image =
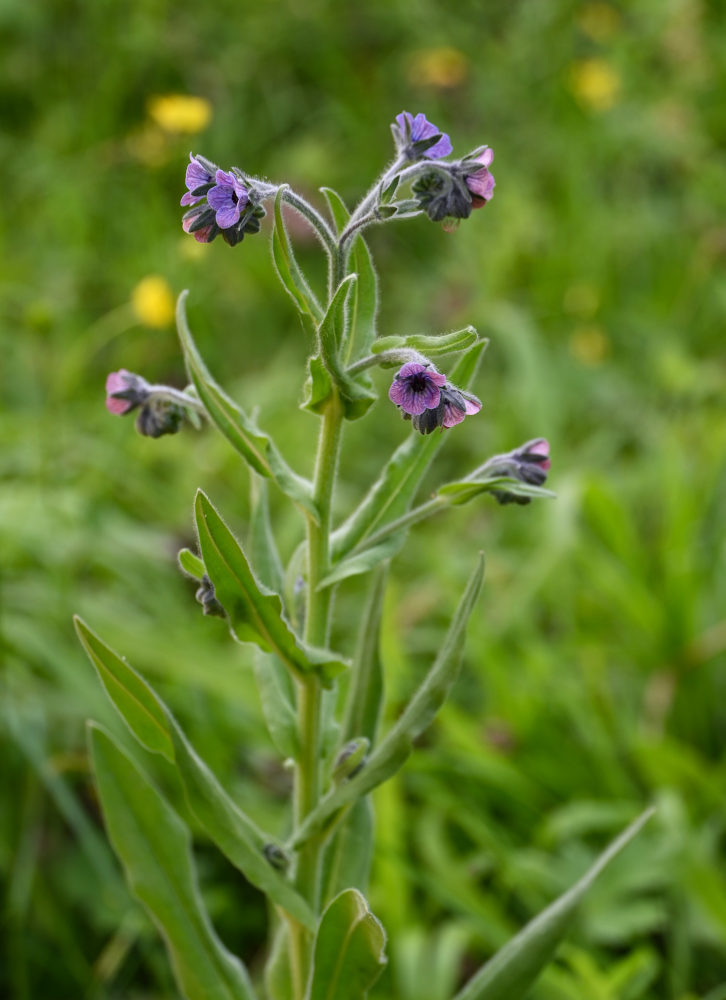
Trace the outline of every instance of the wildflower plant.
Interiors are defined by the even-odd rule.
[[[481,553],[476,559],[452,620],[424,679],[392,726],[380,733],[385,684],[377,643],[389,564],[402,547],[413,524],[489,493],[499,504],[523,504],[551,494],[543,487],[550,467],[549,445],[542,437],[485,461],[417,504],[418,488],[435,455],[465,418],[481,419],[482,402],[471,391],[486,343],[472,326],[439,335],[378,335],[378,280],[364,236],[369,226],[425,215],[448,226],[488,203],[494,190],[489,146],[453,160],[451,140],[421,114],[400,113],[392,126],[396,156],[351,213],[336,192],[326,188],[327,216],[285,184],[272,184],[235,167],[225,171],[201,155],[191,155],[186,174],[184,230],[203,243],[222,237],[231,247],[259,231],[261,218],[271,212],[272,259],[278,276],[311,340],[302,407],[321,424],[312,476],[293,469],[273,440],[209,373],[189,328],[184,291],[177,302],[177,326],[190,383],[184,390],[155,384],[123,369],[107,377],[107,409],[120,417],[135,411],[138,431],[153,438],[207,422],[223,435],[249,470],[252,514],[243,540],[201,490],[193,501],[198,548],[179,552],[180,569],[197,582],[196,598],[204,614],[226,618],[233,639],[252,652],[264,718],[275,748],[294,770],[294,790],[285,829],[266,831],[229,795],[189,741],[180,724],[149,683],[78,618],[77,633],[115,707],[143,748],[166,759],[178,775],[190,813],[207,836],[270,902],[269,952],[264,972],[254,983],[243,964],[218,939],[200,897],[187,826],[146,775],[99,725],[89,725],[91,755],[106,827],[131,887],[161,930],[181,994],[189,1000],[357,1000],[366,996],[385,964],[386,935],[365,901],[375,828],[370,793],[400,769],[440,708],[456,679],[468,619],[476,607],[485,569]],[[523,929],[462,986],[455,1000],[516,1000],[523,997],[562,939],[586,890],[605,864],[628,842],[648,816],[646,812],[616,840],[576,885]],[[398,413],[412,428],[353,511],[338,524],[332,517],[345,423],[364,418],[377,397],[369,370],[378,367],[390,370],[390,420]],[[347,578],[371,575],[356,642],[341,650],[330,649],[335,591]],[[328,259],[326,294],[316,294],[298,262],[282,213],[287,204],[308,222]],[[285,569],[280,560],[267,506],[267,485],[275,486],[300,512],[301,544]]]

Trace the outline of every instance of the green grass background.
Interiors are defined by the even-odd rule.
[[[376,794],[379,835],[370,900],[391,935],[389,968],[374,992],[382,1000],[447,1000],[463,977],[580,873],[606,841],[646,803],[657,802],[658,816],[595,888],[559,960],[532,990],[533,1000],[716,1000],[726,997],[725,733],[726,293],[726,19],[721,5],[697,0],[644,0],[615,4],[546,0],[412,0],[171,3],[161,0],[3,0],[0,4],[0,155],[3,165],[0,388],[0,639],[2,654],[0,870],[4,891],[1,993],[15,1000],[176,996],[157,933],[126,891],[101,826],[85,749],[84,720],[98,718],[129,742],[71,633],[76,611],[158,685],[213,768],[261,821],[279,828],[290,781],[264,732],[247,656],[229,641],[223,622],[203,619],[174,556],[191,539],[192,492],[203,486],[241,532],[247,517],[246,473],[225,444],[209,431],[150,441],[103,409],[104,374],[121,366],[181,386],[185,379],[173,328],[145,328],[129,304],[133,288],[151,273],[190,293],[190,317],[211,368],[261,419],[302,471],[313,445],[317,419],[297,410],[306,344],[289,302],[275,280],[264,234],[231,251],[221,240],[201,250],[181,232],[179,202],[188,150],[291,184],[314,199],[323,183],[356,200],[390,155],[389,123],[401,109],[426,112],[463,152],[486,141],[495,149],[496,198],[451,235],[424,219],[384,227],[370,236],[382,283],[381,333],[436,332],[472,323],[492,341],[476,388],[485,409],[450,435],[429,486],[539,434],[552,441],[554,501],[500,509],[487,500],[415,529],[394,568],[383,627],[389,718],[396,716],[436,648],[478,547],[487,551],[488,573],[456,693],[403,774]],[[258,972],[264,942],[265,904],[201,837],[197,851],[206,899],[222,937]],[[346,515],[406,430],[385,399],[386,378],[377,379],[384,397],[367,420],[351,427],[338,513]],[[149,118],[148,101],[158,94],[194,94],[210,101],[214,116],[202,135],[164,132]],[[361,591],[351,582],[340,589],[338,644],[350,646]],[[285,555],[298,544],[298,517],[273,497],[275,526]],[[316,245],[302,240],[300,258],[319,277]],[[173,789],[157,762],[144,760],[159,782]]]

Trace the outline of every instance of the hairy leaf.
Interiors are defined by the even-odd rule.
[[[246,970],[240,961],[226,950],[214,931],[200,896],[191,854],[189,830],[149,780],[103,729],[90,725],[89,734],[94,771],[105,822],[111,842],[123,865],[132,892],[144,904],[163,935],[180,990],[186,1000],[253,1000],[254,994]]]
[[[386,964],[385,949],[386,937],[382,926],[369,910],[365,899],[360,892],[351,888],[340,893],[328,906],[322,916],[315,940],[312,975],[305,1000],[363,1000]]]
[[[283,287],[295,304],[310,332],[314,334],[316,326],[323,317],[323,311],[296,260],[285,226],[282,211],[282,202],[286,185],[282,185],[278,190],[274,204],[274,219],[272,235],[272,249],[274,265]]]

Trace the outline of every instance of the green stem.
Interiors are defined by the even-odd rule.
[[[285,185],[281,198],[303,216],[313,229],[329,256],[333,256],[337,251],[336,240],[330,227],[321,214],[311,205],[289,187]]]
[[[331,510],[341,436],[343,412],[337,393],[332,396],[325,412],[319,440],[314,482],[314,501],[319,514],[318,524],[310,517],[307,523],[308,557],[308,579],[305,638],[310,645],[325,646],[328,641],[332,595],[331,587],[318,592],[318,585],[329,570],[330,556]],[[322,741],[321,724],[322,692],[319,677],[311,674],[300,682],[298,688],[298,719],[300,751],[296,772],[295,803],[295,827],[299,828],[307,816],[317,807],[322,791]],[[298,857],[296,883],[297,890],[317,909],[319,898],[321,838],[312,837],[305,845]],[[312,937],[308,935],[293,935],[292,944],[296,961],[302,970],[302,982],[306,981],[312,950]]]

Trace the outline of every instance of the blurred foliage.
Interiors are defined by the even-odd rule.
[[[151,442],[103,410],[103,376],[119,366],[181,386],[184,374],[169,314],[169,296],[190,286],[190,316],[212,371],[253,407],[290,457],[310,455],[317,418],[295,414],[306,343],[289,303],[275,282],[264,237],[204,248],[181,233],[179,203],[188,148],[313,193],[324,182],[353,201],[390,156],[388,124],[402,108],[424,112],[448,131],[460,153],[488,141],[495,149],[496,198],[452,235],[421,219],[375,231],[370,238],[383,283],[382,334],[433,332],[472,323],[493,340],[477,388],[485,410],[450,436],[431,485],[538,434],[552,441],[554,502],[501,510],[486,502],[416,528],[394,568],[385,614],[384,652],[391,719],[431,657],[478,547],[487,550],[488,576],[455,697],[403,774],[375,796],[380,831],[371,904],[391,934],[389,968],[373,993],[382,1000],[443,1000],[505,937],[582,873],[598,848],[648,800],[658,803],[658,817],[594,889],[570,942],[531,994],[535,1000],[716,1000],[726,997],[725,737],[726,727],[725,410],[726,23],[722,6],[701,0],[435,2],[301,0],[264,4],[97,0],[4,0],[0,7],[0,154],[4,163],[0,465],[0,644],[3,660],[0,870],[4,884],[2,994],[9,997],[161,998],[176,995],[156,932],[127,894],[100,825],[87,759],[83,721],[91,715],[129,742],[75,641],[70,616],[76,610],[158,685],[213,768],[262,822],[278,826],[290,781],[262,728],[249,659],[229,642],[223,622],[203,619],[174,556],[190,540],[192,492],[201,485],[244,531],[247,511],[245,475],[224,442],[205,431]],[[207,900],[220,935],[256,968],[265,933],[262,899],[200,838],[197,852]],[[338,505],[346,514],[405,430],[385,400],[351,428]],[[341,587],[339,645],[349,648],[362,593],[354,581]],[[300,540],[297,518],[275,497],[275,527],[286,555]],[[303,229],[301,257],[319,280],[318,252]],[[170,784],[157,758],[143,761],[163,787]]]

